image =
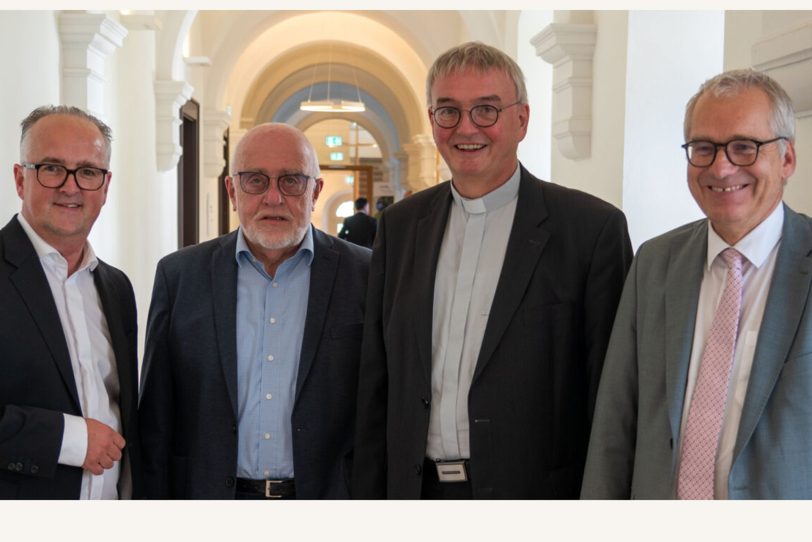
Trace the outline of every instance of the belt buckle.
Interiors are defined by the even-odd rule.
[[[282,498],[282,495],[271,494],[271,487],[274,485],[280,484],[283,482],[280,480],[265,480],[265,497],[268,498],[276,498],[274,499]]]
[[[435,462],[439,481],[444,483],[463,482],[467,482],[469,479],[464,460],[457,460],[455,461],[439,461]]]

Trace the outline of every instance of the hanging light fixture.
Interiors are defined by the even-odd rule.
[[[310,86],[307,100],[300,102],[300,110],[304,111],[315,112],[347,113],[352,112],[365,112],[365,105],[361,99],[355,67],[351,65],[353,75],[356,89],[357,101],[346,100],[339,98],[331,98],[331,46],[328,52],[327,75],[327,94],[325,99],[321,100],[312,100],[313,88],[315,84],[317,64],[314,64],[312,81]]]

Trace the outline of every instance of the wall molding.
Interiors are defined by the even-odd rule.
[[[158,171],[168,171],[177,167],[178,161],[182,153],[179,128],[181,124],[180,113],[180,108],[192,97],[193,87],[184,81],[164,80],[156,80],[154,84],[156,104],[156,154]]]
[[[597,37],[597,26],[592,24],[551,23],[531,39],[531,43],[536,49],[536,54],[549,64],[553,65],[553,95],[555,99],[552,122],[552,134],[559,150],[565,157],[575,160],[587,159],[591,154],[593,65],[593,60]]]
[[[781,84],[792,100],[799,118],[812,116],[812,23],[808,22],[764,37],[754,43],[751,50],[751,55],[753,67],[768,74]]]
[[[59,13],[58,21],[61,61],[61,103],[77,106],[100,118],[105,119],[104,86],[106,82],[106,62],[108,57],[121,47],[128,32],[126,28],[104,14],[68,11]]]
[[[204,109],[202,123],[203,155],[204,159],[203,172],[204,177],[214,178],[218,178],[222,172],[226,162],[222,156],[223,142],[223,134],[229,126],[231,118],[230,112],[206,108],[208,109]]]

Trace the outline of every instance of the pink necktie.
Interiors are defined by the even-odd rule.
[[[720,254],[728,267],[727,278],[723,293],[715,314],[703,353],[690,407],[683,442],[678,481],[678,498],[683,499],[714,499],[714,477],[716,456],[724,413],[740,317],[742,293],[742,255],[733,248],[728,248]]]

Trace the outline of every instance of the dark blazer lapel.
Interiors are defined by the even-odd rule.
[[[483,339],[473,379],[477,378],[489,361],[522,300],[528,284],[532,277],[540,256],[551,234],[543,225],[548,216],[548,212],[544,198],[542,182],[531,175],[522,166],[518,198],[514,219],[500,275]]]
[[[236,338],[237,266],[235,257],[237,233],[235,231],[221,239],[219,246],[213,251],[211,259],[211,275],[210,282],[212,290],[212,309],[216,331],[218,354],[234,415],[238,415],[237,398],[237,357]]]
[[[414,253],[415,260],[413,267],[415,271],[413,279],[415,283],[412,291],[421,292],[416,301],[416,311],[414,323],[417,347],[427,382],[431,383],[431,370],[432,332],[435,278],[440,251],[452,200],[450,182],[446,182],[437,192],[430,204],[426,206],[424,215],[418,219],[415,237],[416,246]],[[405,261],[403,265],[408,265]]]
[[[18,291],[51,354],[65,385],[69,391],[76,411],[81,413],[81,407],[67,345],[58,312],[46,277],[33,246],[15,216],[3,230],[6,248],[5,259],[17,269],[9,275],[9,280]]]
[[[120,304],[121,296],[117,295],[111,271],[104,263],[100,262],[94,272],[94,282],[100,299],[107,324],[114,354],[119,382],[120,394],[119,403],[122,409],[121,415],[122,421],[126,420],[125,412],[135,412],[137,398],[130,396],[129,390],[133,389],[135,373],[131,372],[131,368],[136,367],[137,360],[129,360],[129,350],[127,342],[127,334],[123,327],[124,319],[121,312],[122,308]]]
[[[665,335],[664,339],[666,396],[674,450],[678,450],[676,444],[679,440],[687,377],[691,354],[698,301],[703,275],[703,267],[707,259],[707,220],[701,220],[687,235],[687,239],[674,245],[670,253],[665,282]],[[672,468],[676,467],[677,453],[672,455]]]
[[[748,386],[744,402],[733,458],[734,463],[755,429],[786,361],[808,300],[812,278],[812,227],[809,222],[784,205],[785,213],[781,245],[778,253],[755,352]]]
[[[332,247],[333,241],[326,235],[311,226],[313,234],[314,248],[314,253],[310,275],[309,290],[303,340],[301,347],[295,394],[297,400],[310,371],[321,340],[329,306],[339,262],[340,254]]]

